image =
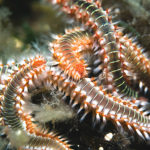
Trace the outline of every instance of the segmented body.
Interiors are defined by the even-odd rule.
[[[45,70],[46,64],[45,59],[41,58],[34,58],[22,65],[16,66],[19,69],[12,72],[9,80],[2,80],[2,76],[0,79],[0,84],[5,87],[0,90],[0,112],[2,121],[0,120],[2,124],[8,128],[8,138],[15,147],[28,150],[42,149],[46,150],[53,149],[71,150],[70,146],[67,142],[50,132],[42,131],[33,121],[33,117],[28,113],[24,112],[24,104],[26,100],[26,95],[33,91],[35,85],[41,88],[46,88],[46,90],[50,90],[49,85],[63,93],[73,101],[73,106],[80,104],[80,110],[85,109],[84,116],[91,111],[93,112],[93,117],[98,120],[103,119],[111,120],[118,126],[127,126],[130,130],[134,129],[138,134],[139,136],[144,137],[149,141],[150,127],[150,117],[143,111],[145,107],[139,109],[137,104],[138,100],[134,99],[129,100],[117,97],[120,94],[124,94],[128,96],[137,96],[137,93],[129,87],[130,81],[126,72],[131,70],[137,73],[138,78],[148,87],[150,83],[146,82],[146,78],[149,78],[150,72],[150,64],[148,59],[142,55],[140,50],[128,37],[124,36],[117,31],[116,28],[109,19],[106,12],[102,9],[101,5],[97,0],[94,5],[93,0],[72,0],[71,2],[68,0],[56,0],[55,2],[62,5],[64,11],[73,16],[78,20],[83,22],[92,35],[86,34],[86,30],[82,32],[78,30],[74,32],[67,33],[52,43],[53,58],[59,63],[56,65]],[[94,61],[93,64],[99,64],[102,58],[103,62],[103,67],[97,68],[99,76],[96,78],[92,77],[88,78],[88,73],[87,68],[88,64],[85,57],[89,52],[91,56],[99,57],[99,61]],[[107,88],[104,90],[103,82],[102,81],[100,69],[103,70],[104,77],[107,83]],[[0,64],[0,77],[7,72],[7,68]],[[98,43],[98,51],[94,51],[95,42]],[[11,139],[13,134],[16,138],[15,140]],[[127,63],[131,63],[131,67],[127,65]],[[135,68],[137,67],[142,73],[141,73]],[[116,89],[117,95],[113,93]],[[96,70],[97,69],[91,67],[90,69]]]
[[[149,117],[144,115],[142,111],[140,111],[136,105],[134,100],[128,101],[115,97],[110,94],[107,94],[103,89],[103,87],[98,87],[90,78],[86,78],[82,79],[77,83],[73,82],[70,80],[66,79],[65,75],[61,73],[61,72],[58,68],[58,70],[53,69],[53,70],[49,72],[49,81],[52,85],[56,86],[59,90],[64,92],[66,96],[70,95],[71,98],[74,102],[73,106],[75,104],[81,103],[81,108],[84,108],[86,112],[84,113],[87,113],[91,111],[93,111],[95,117],[96,117],[99,121],[100,117],[105,118],[112,120],[118,125],[120,124],[118,123],[125,123],[130,129],[131,127],[136,130],[139,134],[140,132],[147,138],[148,138],[150,133],[150,121]],[[56,74],[57,71],[57,76]]]
[[[22,80],[24,80],[25,80],[25,84],[26,82],[27,81],[24,78],[27,73],[31,73],[31,77],[33,74],[31,72],[38,67],[44,64],[45,62],[42,60],[33,60],[33,63],[31,60],[31,64],[26,66],[24,66],[22,67],[20,72],[14,75],[14,76],[8,84],[4,93],[4,99],[2,103],[4,104],[2,106],[4,118],[7,120],[7,124],[11,126],[11,127],[15,129],[16,128],[20,127],[20,120],[18,116],[17,118],[16,110],[14,108],[14,102],[18,100],[15,99],[18,98],[16,94],[15,94],[17,91],[17,85],[22,91],[21,87],[18,86],[21,84],[22,84]]]
[[[83,58],[83,53],[85,53],[92,50],[93,40],[91,36],[81,31],[76,31],[69,33],[66,34],[61,38],[54,42],[53,43],[53,54],[54,58],[58,61],[60,66],[72,79],[77,80],[78,80],[86,76],[87,76],[86,64]]]
[[[54,149],[71,150],[70,146],[68,145],[66,141],[62,141],[61,139],[51,132],[49,133],[46,131],[42,132],[34,122],[33,124],[33,119],[31,115],[24,111],[23,107],[26,102],[26,95],[28,98],[28,90],[30,90],[34,89],[34,85],[39,86],[42,88],[42,85],[45,80],[46,76],[46,72],[45,68],[46,66],[46,62],[44,59],[40,58],[35,58],[32,60],[30,60],[29,64],[23,65],[20,69],[12,78],[8,84],[4,93],[4,97],[2,101],[2,115],[5,121],[4,122],[7,127],[8,125],[8,137],[10,137],[10,141],[12,141],[12,145],[14,144],[15,147],[25,149],[29,149],[31,150],[36,148],[47,149],[53,148]],[[13,133],[13,137],[12,139],[12,135]]]
[[[113,79],[115,83],[115,86],[119,89],[121,93],[126,93],[126,94],[131,96],[131,95],[135,96],[135,94],[133,91],[126,83],[121,72],[121,66],[119,56],[119,49],[116,37],[115,38],[114,32],[111,25],[108,21],[105,15],[105,12],[101,9],[96,8],[93,4],[81,0],[77,1],[79,0],[75,1],[79,6],[87,11],[93,19],[94,20],[94,24],[98,27],[97,28],[95,36],[101,39],[98,39],[102,48],[103,52],[104,59],[104,63],[110,67],[110,69],[106,68],[106,74],[108,70],[108,72],[112,73],[113,76],[111,76]],[[108,78],[107,75],[106,78]],[[101,37],[103,38],[100,38]]]
[[[97,7],[92,3],[81,0],[74,0],[70,8],[70,4],[69,1],[63,1],[59,0],[61,1],[55,1],[55,2],[60,4],[63,6],[63,10],[72,16],[73,16],[78,20],[83,22],[85,26],[87,26],[94,30],[94,34],[95,40],[98,40],[102,49],[99,54],[103,57],[104,63],[104,67],[103,71],[107,74],[105,74],[105,78],[109,79],[111,82],[107,84],[114,82],[115,84],[114,88],[118,88],[120,93],[125,93],[125,95],[133,96],[137,97],[137,93],[132,90],[128,85],[129,80],[127,78],[128,74],[125,72],[127,68],[128,67],[124,64],[127,63],[122,58],[126,56],[122,56],[123,53],[121,44],[126,44],[120,40],[119,41],[118,35],[121,36],[123,35],[119,33],[116,33],[116,29],[115,27],[109,19],[106,13],[101,7],[102,6],[95,4],[98,6]],[[147,134],[149,129],[144,130],[143,131],[146,137],[148,137]],[[140,135],[140,133],[137,129],[137,133],[139,133]],[[141,115],[139,113],[137,116]],[[123,106],[125,107],[124,104],[123,102]],[[136,115],[132,115],[134,116],[133,119]],[[132,127],[135,129],[137,128]],[[133,105],[132,102],[131,105]]]
[[[63,5],[63,10],[71,15],[74,15],[78,20],[82,20],[83,23],[87,26],[88,26],[94,30],[94,35],[95,39],[99,41],[100,46],[102,47],[102,51],[100,52],[103,57],[105,66],[104,64],[105,77],[109,85],[110,84],[112,84],[112,80],[113,80],[115,84],[115,88],[119,89],[120,92],[130,96],[136,96],[137,98],[137,93],[130,88],[124,79],[124,78],[121,71],[121,63],[119,57],[119,51],[118,40],[115,35],[113,27],[106,16],[106,14],[102,7],[98,8],[94,5],[94,3],[87,2],[83,0],[72,0],[73,4],[72,3],[72,7],[70,7],[69,1],[55,1]],[[108,77],[111,82],[109,83],[108,79]]]
[[[122,50],[125,56],[125,57],[130,64],[131,68],[131,72],[134,72],[135,73],[134,76],[129,77],[131,78],[135,77],[138,82],[142,82],[144,85],[144,86],[148,87],[149,90],[150,88],[150,84],[149,80],[146,79],[150,78],[150,63],[149,59],[145,57],[142,53],[142,48],[136,45],[136,43],[134,43],[133,44],[132,39],[131,39],[126,36],[121,36],[119,39],[121,43],[123,46],[123,50]]]

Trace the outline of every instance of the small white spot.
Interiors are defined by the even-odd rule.
[[[78,87],[80,86],[76,87],[75,91],[78,92],[80,91],[80,87]]]
[[[87,102],[89,103],[91,100],[92,99],[91,96],[87,96],[86,101]]]
[[[21,88],[20,87],[17,91],[20,93],[22,93],[23,89]]]
[[[100,105],[97,111],[97,112],[101,112],[103,108],[104,107]]]
[[[104,109],[104,115],[107,115],[109,111],[109,109]]]
[[[114,135],[111,133],[109,133],[105,135],[104,139],[107,141],[111,141]]]
[[[95,100],[92,101],[92,106],[95,107],[97,106],[98,102]]]
[[[119,120],[121,118],[121,114],[119,114],[121,113],[117,114],[117,119]]]
[[[99,150],[104,150],[104,148],[103,147],[99,147]]]

